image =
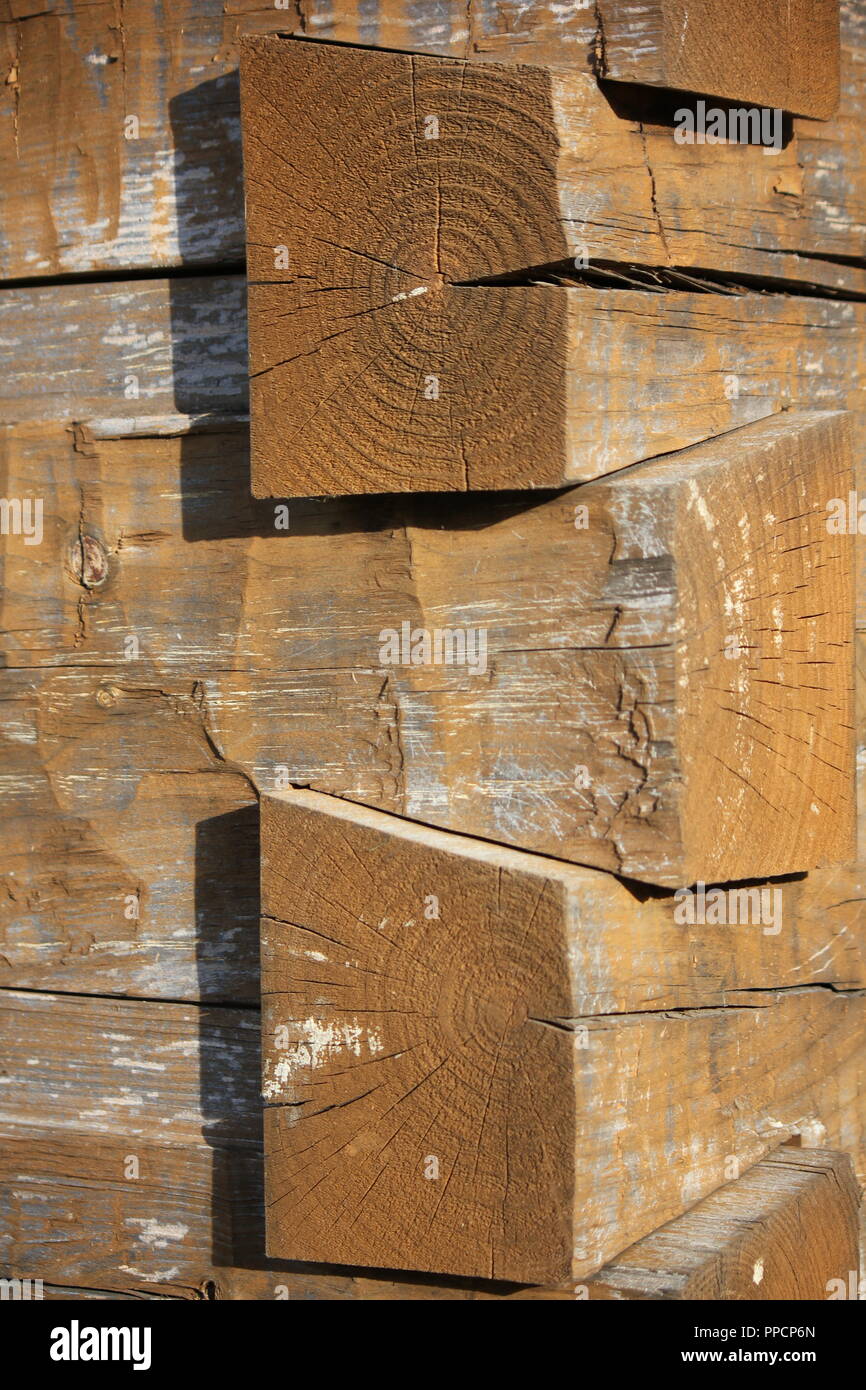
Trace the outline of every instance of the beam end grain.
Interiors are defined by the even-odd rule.
[[[665,905],[605,899],[605,876],[433,830],[306,791],[262,799],[263,1082],[268,1252],[273,1257],[437,1272],[542,1284],[593,1273],[625,1247],[724,1183],[731,1155],[747,1167],[792,1133],[829,1134],[834,1100],[823,1110],[819,1093],[840,1094],[840,1076],[861,1057],[864,995],[815,990],[719,992],[698,1008],[670,1011],[655,1007],[668,948],[676,954],[677,928]],[[605,986],[610,1009],[596,1013]],[[641,939],[656,941],[647,958]]]
[[[271,36],[244,40],[241,75],[248,219],[249,333],[253,493],[275,497],[546,488],[583,481],[717,434],[773,409],[728,388],[742,358],[730,325],[692,361],[672,347],[669,296],[605,294],[535,282],[530,268],[602,257],[660,265],[716,264],[720,249],[675,236],[672,225],[692,195],[670,184],[661,164],[682,162],[679,146],[650,155],[645,128],[598,107],[599,93],[589,78],[552,69],[330,47]],[[727,183],[759,182],[759,200],[779,201],[768,182],[771,160],[752,171],[725,166]],[[726,244],[742,240],[740,226],[724,231]],[[521,283],[482,283],[505,273]],[[735,162],[757,152],[730,147]]]

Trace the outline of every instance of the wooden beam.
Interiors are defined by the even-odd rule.
[[[253,490],[259,497],[546,487],[586,480],[666,449],[681,447],[742,420],[755,403],[740,396],[731,324],[727,325],[711,372],[696,383],[689,355],[674,364],[668,323],[656,325],[653,308],[623,328],[617,314],[631,307],[611,293],[569,287],[575,256],[636,258],[632,225],[646,228],[645,181],[625,178],[622,167],[644,152],[620,150],[623,126],[613,114],[591,137],[605,174],[600,177],[586,151],[589,120],[574,78],[552,70],[476,64],[261,38],[244,44],[242,69],[247,187]],[[624,239],[618,244],[594,242],[599,198],[615,201]],[[651,262],[670,263],[669,248],[653,217]],[[519,283],[483,284],[507,274]],[[347,108],[344,91],[360,93]]]
[[[30,601],[33,570],[26,538],[8,538],[10,663],[118,668],[95,700],[82,672],[46,670],[36,702],[75,707],[95,738],[128,708],[166,725],[183,764],[205,773],[222,758],[264,788],[300,782],[442,825],[673,886],[799,871],[850,857],[853,787],[850,537],[827,532],[827,502],[848,493],[849,447],[839,418],[788,414],[523,509],[511,499],[478,499],[469,512],[445,498],[434,515],[419,504],[294,510],[289,535],[276,529],[273,508],[251,509],[222,487],[227,460],[222,436],[198,435],[186,441],[87,441],[62,449],[53,516],[68,518],[45,533],[40,574],[52,605]],[[69,569],[69,548],[82,520],[81,476],[87,476],[82,523],[108,578],[86,589]],[[14,437],[12,458],[23,493],[54,457],[48,445]],[[213,583],[189,578],[185,533],[200,540]],[[145,451],[162,478],[151,503],[142,503],[137,481]],[[761,539],[748,566],[741,563],[744,531]],[[803,660],[823,675],[800,692]],[[56,790],[72,808],[77,781]],[[177,531],[178,480],[187,499]],[[220,635],[202,650],[204,629]],[[168,752],[157,740],[152,766]],[[166,564],[168,583],[152,582]]]
[[[859,1228],[860,1191],[848,1155],[819,1149],[781,1148],[678,1218],[624,1252],[587,1283],[590,1300],[795,1301],[856,1297],[860,1271]]]
[[[0,900],[0,984],[10,988],[150,998],[251,1002],[259,1000],[258,914],[259,819],[254,790],[236,762],[239,757],[258,767],[285,741],[285,719],[298,720],[296,758],[306,759],[306,776],[327,787],[334,778],[327,761],[340,734],[334,687],[286,675],[272,682],[236,676],[216,706],[216,745],[213,705],[190,696],[201,674],[192,666],[185,679],[167,672],[0,672],[5,722],[0,737],[4,794],[0,808],[0,871],[8,890]],[[866,870],[843,865],[784,883],[784,928],[777,933],[731,931],[724,921],[676,925],[672,895],[648,898],[636,917],[634,894],[602,871],[582,869],[585,898],[598,904],[598,918],[614,924],[606,949],[616,955],[621,934],[632,942],[635,978],[628,991],[612,993],[602,971],[587,989],[597,1009],[637,1007],[647,978],[659,1007],[690,1008],[721,1001],[726,990],[828,984],[844,989],[866,987],[866,943],[859,925],[866,894]],[[369,767],[368,796],[376,795],[375,768]],[[228,706],[236,712],[236,722],[224,728]],[[640,939],[629,936],[632,921],[640,924]]]
[[[642,263],[658,264],[650,176],[672,263],[773,274],[855,289],[866,287],[866,277],[855,261],[862,253],[866,153],[857,137],[864,111],[866,17],[858,0],[843,4],[842,99],[838,117],[820,127],[799,120],[782,155],[767,159],[760,148],[678,147],[672,139],[663,93],[629,111],[626,88],[599,93],[592,71],[598,22],[594,9],[530,0],[504,17],[496,0],[452,0],[426,6],[407,0],[381,0],[374,15],[356,0],[305,0],[302,12],[248,0],[175,0],[169,11],[155,0],[126,5],[122,30],[109,0],[81,6],[65,0],[63,4],[0,19],[0,155],[7,173],[0,188],[5,234],[0,253],[0,273],[5,278],[184,264],[222,264],[243,258],[244,219],[237,81],[239,33],[274,30],[312,37],[476,60],[557,65],[584,83],[589,122],[595,130],[621,127],[620,148],[607,169],[628,170],[628,189],[615,177],[613,199],[602,193],[611,180],[600,157],[593,176],[598,240],[622,241],[621,201],[643,193],[639,217],[629,221]],[[62,112],[51,96],[57,89],[66,93]],[[701,207],[712,208],[712,222],[697,217]],[[848,256],[852,263],[836,263],[822,256]],[[614,122],[607,102],[612,96],[618,108]]]
[[[596,8],[599,21],[598,49],[600,74],[618,80],[671,88],[790,112],[811,118],[828,119],[837,109],[839,94],[839,0],[796,0],[783,6],[772,0],[637,0],[600,0]]]
[[[687,445],[786,409],[850,409],[858,446],[866,435],[866,306],[780,294],[546,288],[535,291],[575,303],[570,318],[580,324],[580,347],[586,362],[598,362],[597,374],[572,374],[572,418],[594,473]],[[185,434],[201,419],[212,427],[247,415],[246,283],[240,275],[111,284],[75,284],[5,291],[1,294],[0,415],[6,424],[90,421],[98,434],[145,439]],[[74,343],[61,374],[53,372],[57,338]],[[629,425],[612,431],[600,411],[599,381],[604,377],[604,407]]]
[[[0,436],[10,474],[7,496],[19,496],[26,482],[75,530],[80,497],[63,480],[74,475],[98,509],[113,490],[104,470],[120,470],[131,487],[133,457],[141,450],[175,482],[147,498],[149,525],[176,538],[179,530],[201,543],[235,538],[220,563],[243,568],[241,540],[255,547],[274,540],[274,511],[250,504],[246,380],[246,288],[240,276],[104,285],[65,285],[0,293],[0,334],[6,346],[0,355],[0,417],[28,428]],[[866,306],[784,295],[585,290],[578,292],[587,355],[604,361],[607,406],[632,425],[628,439],[604,426],[592,377],[583,378],[584,394],[574,402],[589,454],[652,455],[790,408],[850,410],[860,491],[866,493]],[[19,609],[6,625],[14,665],[41,663],[50,644],[78,662],[81,653],[67,651],[77,622],[68,623],[60,590],[56,604]],[[61,469],[56,463],[58,439],[39,445],[43,424],[90,420],[90,456],[68,450]],[[651,340],[675,422],[659,434],[657,365],[640,381],[616,366],[646,353]],[[148,552],[152,566],[166,559],[169,595],[184,571],[186,561],[162,534]],[[183,650],[142,613],[151,647],[165,664],[184,663]],[[313,503],[293,507],[294,530],[309,531],[323,506]],[[233,414],[243,430],[230,438],[204,440],[195,430],[230,427]],[[380,500],[365,514],[351,513],[356,527],[375,529],[384,505]],[[61,375],[53,369],[57,338],[75,344]],[[144,559],[140,549],[115,556],[116,573]],[[127,533],[139,534],[141,524],[128,506],[119,522]],[[866,584],[861,584],[858,621],[866,626]],[[63,561],[54,574],[40,569],[40,582],[57,582]],[[256,656],[260,667],[272,665],[264,650]],[[264,589],[257,602],[271,603]]]
[[[597,949],[613,977],[632,966],[628,950],[607,952],[599,941],[597,908],[586,903],[568,867],[454,837],[304,792],[263,800],[263,1062],[268,1250],[275,1257],[437,1271],[544,1283],[592,1273],[624,1247],[719,1186],[734,1165],[748,1166],[804,1122],[812,1144],[827,1131],[806,1121],[822,1084],[835,1090],[859,1039],[866,998],[815,990],[730,994],[725,1008],[670,1012],[653,1008],[651,985],[639,1010],[584,1014],[583,975]]]
[[[0,1028],[9,1083],[4,1086],[0,1134],[0,1258],[3,1275],[126,1293],[193,1298],[320,1298],[329,1300],[575,1298],[573,1282],[540,1288],[331,1266],[307,1266],[266,1257],[264,1246],[260,1108],[256,1098],[259,1045],[257,1011],[0,991]],[[810,1083],[811,1063],[799,1067],[800,1104],[787,1102],[790,1070],[781,1073],[778,1106],[767,1111],[783,1128],[760,1127],[766,1150],[799,1131],[807,1142],[849,1149],[864,1174],[862,1016],[849,1016],[855,1000],[826,991],[814,991],[828,1002],[827,1024],[838,1045],[830,1072]],[[791,1028],[793,1071],[808,1038],[798,1036],[800,1023],[814,1042],[817,1069],[826,1059],[821,1029],[801,1016]],[[730,1114],[742,1116],[742,1135],[760,1108],[761,1084],[754,1111],[732,1105]],[[703,1166],[727,1182],[724,1162],[709,1156]],[[621,1156],[615,1159],[617,1180],[628,1183]],[[671,1031],[688,1026],[680,1013],[668,1021]],[[751,1027],[751,1035],[769,1036],[760,1022]],[[630,1243],[626,1232],[610,1257]],[[659,1140],[658,1163],[664,1167],[663,1146]],[[684,1017],[707,1018],[705,1009]]]

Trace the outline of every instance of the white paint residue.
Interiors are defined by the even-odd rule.
[[[112,1066],[123,1067],[131,1071],[149,1070],[152,1071],[164,1071],[166,1064],[161,1062],[150,1062],[139,1059],[126,1057],[116,1057],[112,1059]]]
[[[812,1119],[799,1124],[799,1131],[803,1146],[808,1148],[824,1146],[827,1138],[827,1131],[823,1123],[816,1119]]]
[[[145,1245],[155,1249],[166,1249],[170,1241],[182,1240],[187,1234],[190,1228],[180,1223],[160,1223],[152,1218],[127,1218],[125,1225],[141,1227],[141,1231],[137,1238]]]
[[[706,501],[696,481],[692,479],[689,482],[689,508],[694,507],[708,530],[713,530],[715,526],[715,521],[707,506]]]
[[[756,1261],[754,1265],[752,1278],[755,1285],[759,1285],[762,1281],[764,1276],[764,1262],[762,1258]]]
[[[407,292],[402,292],[392,297],[392,302],[397,302],[422,295],[427,292],[427,286],[421,286]]]
[[[263,1083],[263,1094],[266,1099],[271,1099],[278,1096],[289,1079],[294,1066],[290,1057],[281,1057],[275,1064],[273,1078]]]
[[[165,1271],[155,1272],[144,1271],[135,1267],[120,1265],[120,1270],[128,1273],[149,1283],[157,1283],[166,1282],[178,1277],[181,1271],[179,1267],[173,1267]]]
[[[282,1094],[295,1073],[303,1069],[315,1069],[343,1051],[360,1058],[365,1050],[373,1057],[384,1050],[384,1043],[378,1030],[366,1028],[355,1019],[350,1022],[334,1022],[310,1017],[299,1025],[299,1037],[290,1050],[282,1054],[274,1064],[272,1077],[264,1080],[262,1090],[265,1099],[274,1099]]]
[[[803,1147],[809,1148],[818,1147],[823,1147],[827,1138],[827,1131],[822,1122],[815,1118],[803,1118],[787,1123],[768,1117],[763,1125],[769,1130],[783,1130],[790,1136],[800,1136]],[[760,1013],[759,1009],[756,1014]]]

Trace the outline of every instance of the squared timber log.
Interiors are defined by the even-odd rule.
[[[829,1121],[815,1116],[817,1091],[845,1094],[848,1061],[862,1052],[863,994],[818,989],[724,991],[696,1009],[659,1009],[656,979],[682,933],[670,900],[637,900],[615,878],[428,828],[310,792],[297,791],[262,800],[262,969],[267,1249],[273,1257],[546,1283],[583,1277],[729,1180],[732,1161],[745,1169],[795,1130],[820,1143]],[[730,927],[759,936],[760,926]]]
[[[646,166],[645,136],[605,107],[586,74],[320,45],[271,36],[244,40],[241,67],[247,209],[252,475],[254,495],[286,497],[558,487],[590,479],[755,419],[756,405],[732,385],[738,371],[734,326],[725,326],[716,363],[697,372],[677,346],[675,321],[641,312],[634,333],[622,340],[622,307],[610,290],[605,312],[598,313],[594,293],[568,281],[591,258],[634,259],[671,265],[666,233],[660,232],[652,172]],[[718,202],[724,208],[745,174],[733,167]],[[724,238],[735,243],[754,213],[744,208]],[[718,252],[704,248],[703,264],[715,264]],[[758,197],[779,201],[769,185]],[[689,196],[677,185],[676,205]],[[647,226],[658,244],[646,247]]]
[[[56,5],[4,27],[5,68],[10,80],[0,85],[0,159],[16,172],[0,184],[4,236],[0,249],[3,279],[175,264],[216,265],[235,262],[243,255],[244,225],[240,122],[235,93],[238,31],[243,28],[303,33],[343,42],[371,41],[370,0],[304,0],[303,11],[234,0],[226,14],[218,0],[138,0],[140,18],[124,40],[109,6]],[[643,145],[654,176],[658,218],[623,217],[623,204],[602,198],[592,230],[614,243],[632,242],[626,255],[649,265],[715,266],[719,269],[788,274],[793,250],[800,277],[863,289],[864,269],[821,256],[862,256],[865,152],[858,137],[863,108],[864,13],[861,0],[843,0],[843,102],[832,124],[801,122],[781,156],[767,161],[758,147],[675,146],[666,127],[620,119],[622,159],[598,159],[597,188],[612,170],[632,195],[642,188],[650,209],[650,179],[638,164]],[[378,3],[372,25],[376,45],[393,50],[559,65],[582,78],[595,106],[587,118],[592,131],[612,127],[607,98],[591,74],[599,66],[597,13],[592,6],[522,4],[517,24],[503,23],[496,0],[420,4],[415,0]],[[124,139],[123,130],[132,92],[143,139]],[[75,121],[63,120],[52,95],[62,89],[74,106]],[[62,175],[45,183],[45,151],[50,149]],[[773,188],[780,183],[797,197],[797,216]],[[108,55],[95,82],[93,53]],[[783,72],[778,51],[763,73]],[[658,253],[661,227],[671,256]],[[87,175],[75,172],[85,148]]]
[[[785,415],[553,498],[487,535],[433,528],[414,534],[407,553],[401,536],[389,537],[418,603],[406,603],[406,576],[382,561],[355,622],[402,712],[396,737],[412,814],[419,819],[673,887],[786,874],[852,858],[854,827],[853,626],[853,537],[828,530],[828,502],[849,495],[851,462],[846,419],[840,415]],[[557,605],[549,623],[525,630],[515,622],[525,608],[536,615],[547,601]],[[562,586],[567,597],[561,606],[546,594]],[[376,613],[380,638],[366,626]]]
[[[714,96],[726,100],[777,109],[824,120],[835,112],[839,97],[840,45],[840,0],[719,0],[598,0],[596,8],[599,24],[597,47],[599,76]]]
[[[663,1227],[625,1251],[587,1283],[589,1299],[596,1300],[803,1301],[848,1298],[859,1283],[859,1229],[860,1193],[849,1155],[832,1151],[783,1146],[731,1183],[717,1190],[675,1221]]]
[[[149,733],[137,766],[143,800],[159,793],[145,775],[167,765],[207,772],[217,755],[263,790],[297,783],[451,829],[671,886],[799,872],[822,862],[849,863],[852,810],[850,536],[827,533],[827,501],[847,498],[851,486],[845,418],[787,413],[682,453],[543,499],[485,496],[294,503],[289,535],[274,529],[274,509],[248,499],[246,431],[140,438],[39,428],[0,431],[0,458],[12,496],[45,496],[46,527],[35,602],[31,546],[7,537],[4,619],[7,656],[40,739],[13,744],[16,761],[41,759],[49,806],[80,814],[71,745],[103,779],[130,779],[118,719]],[[73,576],[82,532],[108,576],[86,591],[87,644],[78,645],[82,587]],[[139,832],[107,807],[100,816],[113,841]],[[141,660],[123,659],[128,633],[140,634]],[[153,484],[143,501],[137,484],[142,466]],[[184,824],[190,813],[193,781],[183,785]],[[193,568],[185,528],[195,528]],[[34,838],[22,820],[22,844]]]

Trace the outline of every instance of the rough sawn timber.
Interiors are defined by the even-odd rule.
[[[720,1007],[677,1012],[649,1007],[587,1013],[585,987],[598,969],[629,976],[629,944],[611,952],[593,936],[594,914],[581,900],[581,882],[568,867],[435,831],[307,792],[264,798],[262,827],[263,1077],[268,1251],[283,1258],[415,1269],[541,1283],[583,1276],[720,1185],[734,1160],[742,1168],[757,1160],[819,1106],[818,1127],[808,1131],[813,1144],[830,1129],[820,1096],[848,1090],[848,1059],[862,1050],[865,997],[821,990],[731,993]]]
[[[826,119],[836,111],[839,95],[839,0],[756,0],[598,0],[596,7],[599,20],[598,53],[600,74],[609,78],[671,88],[769,108],[779,108],[812,118]]]
[[[866,236],[866,152],[860,138],[866,80],[866,14],[857,0],[842,4],[842,99],[838,115],[825,124],[798,120],[782,154],[769,158],[757,147],[680,147],[675,144],[663,92],[653,102],[597,90],[593,71],[599,25],[594,11],[536,0],[516,5],[507,0],[451,0],[429,5],[399,1],[307,0],[295,11],[243,0],[176,0],[168,11],[154,0],[125,0],[121,17],[113,0],[81,5],[73,0],[23,8],[0,4],[0,152],[14,174],[2,183],[4,238],[0,245],[0,272],[5,278],[163,265],[223,263],[243,256],[244,224],[237,75],[239,34],[272,31],[471,59],[547,64],[584,77],[588,112],[596,128],[622,130],[618,159],[638,215],[629,222],[640,262],[708,266],[865,289],[866,275],[858,263]],[[609,257],[624,239],[615,206],[595,230]],[[126,138],[128,114],[138,118],[137,138]],[[823,257],[852,257],[847,265]]]
[[[614,116],[608,135],[589,122],[573,77],[553,71],[356,50],[268,38],[245,41],[242,62],[247,193],[253,492],[265,496],[546,487],[584,480],[725,428],[718,417],[745,411],[729,326],[722,325],[715,372],[695,383],[687,357],[669,374],[669,330],[649,313],[626,343],[620,336],[615,295],[534,284],[541,266],[570,266],[576,254],[634,259],[621,124]],[[626,241],[605,251],[592,241],[603,201],[615,204]],[[652,262],[677,261],[660,235]],[[486,279],[518,272],[517,284],[481,284]],[[587,144],[602,147],[599,173],[588,158]],[[347,109],[346,87],[360,94]]]
[[[866,482],[866,306],[787,295],[688,293],[546,288],[537,293],[577,295],[587,361],[599,360],[599,374],[574,377],[586,387],[582,402],[575,402],[587,443],[603,459],[608,448],[630,458],[676,448],[790,408],[850,411],[860,490]],[[130,441],[120,447],[130,456],[155,436],[176,437],[173,448],[190,457],[202,445],[179,441],[193,429],[241,420],[247,435],[246,292],[242,276],[97,285],[85,284],[9,290],[0,295],[0,332],[4,346],[0,379],[0,419],[9,423],[90,421],[91,432]],[[247,440],[238,434],[221,463],[213,452],[211,488],[203,478],[188,496],[160,498],[160,512],[173,534],[181,507],[185,532],[199,540],[257,535],[264,513],[250,508]],[[635,378],[622,365],[640,362],[640,343],[650,338],[654,352],[643,352],[644,372]],[[866,582],[858,584],[859,626],[866,626]],[[673,427],[658,434],[658,392],[666,403],[663,418]],[[57,372],[57,342],[75,345]],[[94,461],[81,476],[82,483],[99,471]],[[598,401],[616,424],[604,427]],[[38,486],[53,488],[50,478],[38,472]],[[18,651],[28,641],[14,626]],[[628,424],[628,450],[620,437]],[[362,526],[374,525],[366,512]]]
[[[9,664],[49,668],[40,684],[94,731],[133,707],[171,721],[174,706],[209,733],[204,751],[190,735],[184,756],[201,773],[213,764],[213,747],[260,787],[304,783],[439,825],[671,885],[788,873],[851,857],[854,787],[851,537],[827,531],[827,500],[849,492],[849,445],[841,416],[786,414],[524,508],[512,500],[442,501],[437,513],[403,501],[386,514],[368,504],[295,507],[288,535],[276,530],[274,508],[260,504],[235,512],[223,435],[120,441],[73,434],[48,441],[19,430],[8,435],[9,480],[25,495],[54,473],[37,592],[26,537],[8,538],[4,614]],[[109,803],[123,802],[131,775],[124,760],[109,788]],[[188,538],[196,539],[197,563],[186,580]],[[73,776],[64,800],[87,791]],[[744,565],[743,537],[759,540]],[[185,509],[178,528],[178,478]],[[157,744],[154,771],[169,750]]]
[[[860,1265],[858,1221],[861,1193],[847,1154],[783,1146],[670,1224],[664,1226],[622,1254],[587,1283],[590,1300],[813,1301],[849,1297],[858,1286]]]

